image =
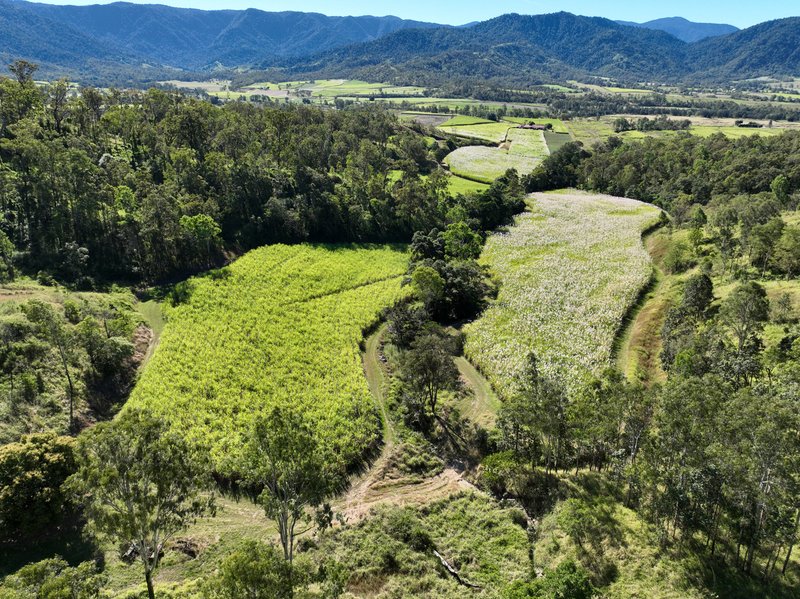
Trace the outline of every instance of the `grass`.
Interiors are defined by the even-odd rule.
[[[354,80],[335,79],[333,80],[317,80],[300,86],[298,90],[311,92],[312,97],[326,98],[343,97],[371,97],[383,94],[414,96],[421,96],[424,92],[424,88],[412,86],[394,86],[390,84],[378,83],[369,83],[364,81]]]
[[[539,159],[509,153],[503,149],[478,146],[469,146],[455,150],[444,159],[453,175],[485,183],[490,183],[503,174],[509,169],[514,168],[522,175],[529,173],[540,163]]]
[[[502,398],[513,395],[519,388],[529,353],[534,350],[543,373],[562,381],[570,392],[578,389],[588,375],[597,375],[611,364],[614,343],[624,318],[651,276],[652,263],[641,242],[641,233],[658,219],[660,212],[657,208],[632,200],[572,192],[568,194],[536,194],[527,211],[508,232],[492,235],[487,242],[482,260],[501,281],[498,300],[475,322],[467,326],[466,354],[487,378]]]
[[[655,265],[654,278],[649,292],[642,300],[640,308],[633,316],[620,339],[616,366],[631,380],[640,381],[647,385],[665,382],[666,376],[661,366],[660,355],[662,345],[661,340],[661,332],[668,310],[679,302],[682,296],[683,280],[666,274],[661,267],[661,262],[673,240],[668,231],[661,229],[646,237],[645,245]]]
[[[451,174],[448,174],[448,190],[452,197],[461,194],[465,194],[478,193],[486,190],[490,187],[488,184],[468,179]],[[401,179],[403,172],[400,170],[394,170],[389,173],[390,180],[395,182]],[[423,174],[422,179],[424,180],[427,176]]]
[[[440,125],[440,127],[457,127],[474,125],[485,124],[492,124],[493,121],[468,116],[456,115]]]
[[[736,139],[756,135],[767,135],[769,136],[781,134],[784,130],[780,128],[747,128],[731,126],[721,126],[717,127],[711,126],[692,126],[689,133],[702,137],[708,137],[718,133],[722,133],[727,137]]]
[[[567,133],[544,132],[544,137],[550,154],[552,154],[560,149],[572,140],[572,137]]]
[[[453,126],[439,126],[438,129],[443,132],[449,134],[467,138],[478,139],[498,143],[505,141],[510,132],[514,130],[512,125],[508,123],[496,122],[484,122],[486,123],[468,124]]]
[[[461,415],[484,428],[490,430],[494,428],[497,414],[501,406],[501,402],[492,389],[490,384],[466,358],[460,357],[454,360],[462,378],[472,392],[463,395],[457,406]]]
[[[545,139],[544,132],[536,130],[513,129],[509,131],[508,140],[510,143],[509,154],[533,158],[540,160],[545,158],[550,154]]]
[[[222,496],[218,501],[218,515],[213,518],[202,518],[175,539],[189,542],[198,549],[198,557],[192,558],[178,550],[174,541],[167,549],[155,579],[157,594],[173,591],[182,596],[190,596],[191,591],[197,591],[228,555],[238,549],[245,540],[277,541],[277,529],[273,523],[267,520],[261,507],[246,499],[236,500]],[[104,545],[101,549],[104,561],[104,573],[109,577],[105,589],[109,596],[118,598],[139,597],[146,591],[140,561],[128,564],[121,560],[116,546]]]
[[[525,577],[528,567],[526,532],[520,524],[525,522],[519,509],[500,506],[495,500],[475,491],[466,493],[419,508],[407,507],[380,507],[368,518],[356,525],[336,530],[325,537],[311,555],[318,559],[323,557],[347,564],[350,575],[348,591],[356,597],[434,597],[444,599],[459,599],[472,594],[445,573],[433,551],[437,551],[454,566],[465,580],[483,587],[483,591],[474,591],[475,596],[496,597],[507,583]]]
[[[476,193],[487,190],[490,187],[485,183],[474,181],[457,176],[451,175],[448,180],[448,188],[451,194],[452,195]]]
[[[364,332],[377,318],[381,310],[408,293],[400,287],[408,257],[403,249],[384,246],[285,246],[275,245],[250,252],[229,267],[189,281],[181,304],[168,310],[168,321],[156,352],[148,364],[127,405],[152,410],[189,437],[210,447],[218,470],[226,473],[255,417],[276,405],[291,406],[303,412],[315,429],[334,469],[353,465],[376,440],[378,420],[364,376],[359,348]]]
[[[575,141],[581,142],[588,147],[605,140],[614,135],[613,125],[609,121],[602,119],[575,119],[566,122],[566,126],[569,132]]]

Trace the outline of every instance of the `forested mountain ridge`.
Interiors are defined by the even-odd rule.
[[[408,81],[428,85],[470,76],[525,84],[579,77],[601,76],[629,82],[638,81],[686,82],[699,80],[723,82],[767,75],[797,75],[800,70],[800,20],[793,18],[768,22],[737,32],[708,38],[709,32],[731,31],[723,26],[696,24],[680,19],[667,19],[641,25],[616,22],[603,18],[578,16],[565,12],[534,16],[509,14],[465,27],[452,27],[390,17],[331,17],[314,13],[183,9],[164,6],[123,3],[89,6],[60,6],[8,0],[0,0],[0,20],[5,35],[0,40],[0,56],[8,62],[19,57],[41,64],[43,76],[69,76],[98,83],[125,78],[147,82],[181,71],[207,72],[221,68],[280,69],[275,76],[317,76],[355,77],[384,81]]]
[[[665,32],[623,25],[603,18],[578,16],[563,12],[533,16],[510,14],[486,21],[467,29],[398,32],[375,41],[346,47],[316,56],[303,63],[289,65],[291,74],[322,73],[333,76],[372,76],[393,73],[408,80],[418,77],[446,79],[471,73],[476,77],[501,79],[518,83],[545,80],[557,73],[562,79],[579,74],[611,77],[624,81],[672,81],[713,80],[723,82],[764,75],[793,75],[800,71],[796,39],[800,34],[800,19],[792,18],[768,22],[728,35],[688,44]],[[428,69],[422,76],[416,72],[422,64]]]
[[[668,18],[656,19],[643,23],[639,23],[627,21],[616,21],[623,25],[648,29],[664,31],[685,42],[690,43],[700,41],[707,38],[715,37],[730,34],[740,30],[736,27],[728,24],[706,23],[699,23],[693,22],[681,17],[672,17]]]
[[[12,54],[14,58],[23,58],[49,64],[48,57],[71,51],[75,56],[67,55],[57,64],[62,67],[80,67],[87,59],[118,55],[137,58],[140,63],[192,70],[219,64],[230,67],[248,65],[254,62],[316,53],[351,43],[368,41],[404,28],[428,28],[440,25],[391,17],[362,16],[331,17],[316,13],[288,12],[266,12],[254,9],[209,11],[120,2],[106,5],[68,6],[0,0],[0,18],[5,33],[0,50]],[[15,43],[18,38],[26,43]]]
[[[703,73],[706,78],[717,78],[728,77],[734,80],[757,75],[779,75],[800,73],[800,17],[793,17],[760,24],[727,36],[707,39],[690,46],[689,59],[697,73]]]
[[[22,56],[30,57],[39,62],[43,69],[58,72],[68,66],[75,70],[96,68],[101,61],[111,64],[129,64],[135,59],[128,53],[83,33],[64,23],[57,22],[29,11],[27,3],[0,0],[0,59],[7,63]]]

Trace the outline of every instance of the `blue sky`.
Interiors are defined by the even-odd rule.
[[[800,3],[796,0],[769,0],[765,2],[754,2],[750,0],[671,0],[667,2],[655,2],[648,0],[615,0],[611,1],[571,0],[498,0],[492,3],[485,0],[382,0],[369,2],[362,0],[165,0],[161,2],[157,0],[141,1],[133,0],[137,3],[147,4],[160,3],[175,6],[209,9],[251,7],[269,11],[292,10],[323,13],[333,15],[393,14],[404,18],[454,24],[487,19],[505,13],[539,14],[563,10],[579,14],[643,22],[660,17],[681,16],[694,21],[730,23],[742,28],[765,21],[790,16],[800,16]],[[53,4],[87,4],[108,3],[103,0],[39,0]]]

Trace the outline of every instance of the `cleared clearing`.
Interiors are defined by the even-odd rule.
[[[657,208],[634,200],[573,192],[554,194],[535,194],[531,199],[528,212],[517,218],[516,223],[508,232],[492,235],[487,243],[482,259],[499,278],[502,284],[498,299],[479,320],[467,326],[466,354],[488,379],[503,398],[517,391],[530,351],[535,352],[543,373],[563,381],[569,390],[576,390],[588,375],[596,375],[611,364],[614,342],[624,318],[651,277],[653,265],[641,241],[642,232],[658,220],[661,212]]]
[[[477,139],[497,143],[505,142],[510,132],[514,130],[515,125],[507,123],[491,122],[485,122],[476,124],[467,124],[452,126],[440,126],[439,130],[445,133],[472,139]]]
[[[457,149],[446,157],[445,161],[453,174],[463,178],[470,179],[485,183],[490,183],[505,173],[508,169],[515,168],[522,175],[531,172],[542,161],[536,158],[509,153],[502,149],[477,146],[471,146]]]

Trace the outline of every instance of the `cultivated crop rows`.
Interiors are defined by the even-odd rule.
[[[168,312],[169,320],[160,345],[137,386],[129,405],[146,407],[162,414],[188,435],[211,446],[218,470],[225,471],[230,458],[234,456],[254,416],[276,405],[293,405],[304,411],[317,428],[320,441],[329,451],[331,466],[337,469],[355,462],[375,439],[379,428],[363,372],[359,349],[364,329],[376,320],[380,311],[405,294],[400,283],[408,261],[405,252],[392,247],[272,246],[252,251],[216,276],[192,280],[191,298]]]
[[[531,210],[520,217],[508,232],[495,234],[488,240],[483,259],[500,278],[502,285],[498,299],[477,322],[468,327],[466,350],[469,357],[487,376],[501,396],[506,397],[518,390],[529,352],[534,350],[543,373],[563,380],[569,389],[575,390],[589,373],[598,374],[611,363],[613,342],[622,320],[651,276],[652,268],[650,259],[641,242],[642,231],[659,218],[659,209],[633,200],[573,192],[568,194],[537,194],[531,204]]]

